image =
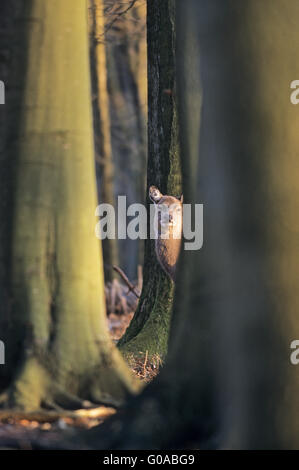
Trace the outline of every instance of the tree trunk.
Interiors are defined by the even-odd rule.
[[[14,183],[13,233],[10,263],[11,268],[12,312],[9,320],[14,332],[6,346],[10,356],[17,356],[20,363],[6,362],[7,375],[16,372],[9,388],[9,404],[27,409],[35,409],[41,406],[80,406],[82,399],[94,401],[121,401],[128,392],[136,389],[129,372],[110,340],[106,325],[101,247],[94,233],[96,221],[94,214],[97,206],[94,168],[88,51],[87,10],[85,2],[30,0],[20,21],[24,25],[25,43],[23,51],[27,59],[24,93],[20,111],[20,125],[16,137],[16,173]]]
[[[298,249],[299,169],[296,161],[299,147],[299,109],[290,103],[290,83],[299,76],[298,50],[299,34],[296,22],[299,12],[299,4],[296,0],[251,1],[241,5],[239,1],[225,2],[217,0],[209,8],[204,1],[194,2],[198,9],[198,41],[201,47],[201,62],[203,93],[200,166],[200,196],[206,206],[205,229],[205,244],[201,260],[206,286],[202,288],[203,316],[213,314],[217,323],[217,334],[214,338],[214,356],[218,358],[214,373],[220,386],[218,390],[221,426],[219,443],[222,447],[237,448],[299,448],[298,397],[299,383],[298,370],[290,361],[290,342],[299,337],[298,307],[299,303],[298,280],[299,276]],[[210,140],[213,135],[218,136],[212,146]]]
[[[0,229],[0,338],[5,344],[9,344],[10,340],[15,334],[10,314],[12,303],[12,297],[9,280],[10,274],[10,253],[12,225],[13,183],[13,169],[15,165],[15,135],[19,120],[19,106],[23,90],[23,84],[19,78],[24,76],[25,67],[24,40],[24,29],[19,25],[23,24],[19,21],[23,14],[25,0],[2,0],[0,8],[0,29],[1,33],[0,58],[0,76],[5,85],[5,105],[0,105],[0,218],[1,222]],[[5,366],[0,366],[0,378],[1,388],[7,386],[11,378],[12,369]],[[16,358],[11,349],[6,347],[6,363],[15,362]]]
[[[132,3],[117,1],[106,0],[107,16],[106,20],[107,28],[106,39],[109,91],[110,95],[113,157],[115,162],[115,194],[127,196],[127,205],[135,203],[144,203],[146,180],[146,141],[147,105],[146,24],[146,2],[137,2],[110,27],[112,22],[117,18],[117,12],[127,9]],[[143,263],[144,241],[128,239],[118,239],[119,257],[119,263],[131,280],[136,279],[137,265]]]
[[[166,1],[162,3],[157,0],[147,1],[147,32],[148,54],[148,155],[147,178],[147,204],[148,212],[150,202],[148,195],[149,186],[154,185],[158,187],[162,193],[177,196],[181,194],[181,174],[179,158],[177,117],[175,97],[175,48],[174,5],[173,0]],[[174,288],[173,284],[161,268],[156,257],[153,240],[146,239],[143,278],[143,289],[137,310],[133,319],[123,338],[119,342],[120,349],[127,358],[140,354],[143,355],[147,353],[149,358],[156,356],[162,360],[165,356],[167,349],[168,336]]]
[[[91,55],[93,67],[92,81],[95,97],[94,104],[95,126],[95,133],[96,139],[95,143],[96,155],[96,162],[99,173],[99,198],[102,203],[107,203],[115,207],[114,188],[114,166],[112,158],[111,133],[109,101],[107,82],[106,47],[105,38],[105,20],[104,15],[103,0],[91,0],[92,18],[91,47]],[[118,264],[118,260],[117,239],[106,239],[102,241],[104,265],[105,281],[111,281],[115,276],[112,266]]]

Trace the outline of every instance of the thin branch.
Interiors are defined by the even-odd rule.
[[[118,273],[127,285],[129,288],[129,292],[133,292],[135,296],[136,296],[139,300],[140,296],[136,290],[134,285],[130,282],[128,278],[122,270],[122,269],[117,266],[113,265],[113,269]]]
[[[148,357],[148,350],[146,350],[145,360],[144,363],[143,367],[144,377],[146,377],[146,368]]]
[[[130,9],[132,9],[137,1],[138,0],[132,0],[129,5],[126,9],[116,14],[115,18],[110,22],[105,29],[105,33],[104,34],[108,32],[119,18],[126,14]]]

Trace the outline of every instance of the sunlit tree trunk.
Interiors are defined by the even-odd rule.
[[[101,202],[110,204],[115,208],[114,187],[114,166],[112,158],[111,133],[109,99],[107,84],[106,46],[105,35],[105,21],[103,4],[103,0],[90,0],[92,29],[91,34],[91,54],[93,69],[93,88],[95,92],[95,98],[94,102],[95,112],[95,133],[96,139],[95,143],[96,153],[96,162],[99,169],[99,197]],[[104,265],[105,281],[110,281],[114,277],[112,265],[118,265],[117,244],[117,239],[106,239],[102,241]]]
[[[24,80],[24,94],[20,111],[20,123],[16,136],[16,171],[14,186],[13,232],[10,263],[11,270],[12,311],[10,321],[15,334],[5,348],[20,358],[18,364],[8,361],[5,367],[15,376],[9,387],[9,404],[29,409],[58,404],[65,407],[82,406],[82,399],[113,402],[123,400],[127,393],[135,389],[130,373],[110,340],[106,325],[102,257],[99,243],[95,236],[95,220],[96,195],[90,93],[87,22],[87,7],[85,1],[33,0],[27,2],[24,14],[20,20],[23,25],[25,40],[22,53],[27,55],[25,76],[19,76],[19,81]]]
[[[136,2],[126,13],[122,15],[110,26],[117,17],[111,13],[121,10],[125,11],[134,2],[126,2],[106,0],[106,43],[108,74],[108,80],[111,110],[111,123],[113,158],[115,162],[115,194],[127,196],[127,205],[134,203],[144,203],[145,197],[146,175],[146,136],[147,114],[147,78],[146,35],[146,2]],[[126,239],[118,240],[119,256],[119,263],[131,280],[136,279],[136,266],[143,263],[144,241]]]
[[[148,55],[148,155],[147,178],[147,192],[150,185],[156,185],[163,194],[179,196],[181,192],[181,174],[179,158],[177,114],[175,96],[175,49],[174,4],[172,0],[161,3],[156,0],[152,0],[147,3],[147,33]],[[153,240],[147,240],[145,247],[144,272],[143,289],[137,311],[131,323],[119,345],[123,353],[128,357],[139,354],[164,358],[167,350],[168,335],[174,288],[173,284],[161,268],[156,257]],[[147,195],[147,202],[149,210],[149,199]]]

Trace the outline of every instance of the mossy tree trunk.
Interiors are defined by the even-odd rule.
[[[107,203],[115,207],[114,186],[114,164],[112,158],[111,131],[109,101],[107,78],[106,47],[105,36],[105,22],[103,0],[90,0],[92,29],[91,36],[92,82],[92,87],[94,91],[95,140],[96,158],[96,163],[99,173],[99,198],[102,203]],[[116,239],[104,239],[102,243],[104,266],[105,281],[111,281],[115,275],[112,266],[118,264],[118,252]]]
[[[94,429],[86,435],[88,444],[93,446],[117,426],[122,431],[102,442],[103,448],[160,449],[193,446],[197,448],[270,449],[298,449],[299,441],[299,384],[298,367],[290,363],[290,341],[299,338],[298,306],[299,302],[298,280],[299,274],[298,255],[299,168],[297,162],[299,143],[299,109],[290,103],[290,84],[299,74],[296,45],[299,41],[297,22],[299,7],[297,0],[249,1],[245,5],[238,1],[177,0],[178,80],[184,190],[192,196],[188,189],[192,176],[189,169],[195,168],[192,159],[197,153],[196,190],[193,202],[204,203],[204,246],[200,252],[183,252],[174,312],[176,328],[171,329],[171,343],[167,363],[158,377],[132,404],[121,420],[117,417],[101,429]],[[194,90],[199,90],[197,65],[199,50],[203,100],[202,104],[200,142],[198,146],[198,131],[192,123],[196,122]]]
[[[173,0],[162,2],[155,0],[149,0],[147,4],[147,33],[148,55],[148,153],[147,176],[147,207],[149,213],[149,204],[148,191],[150,184],[158,187],[162,193],[177,196],[181,194],[181,173],[179,155],[177,118],[175,90],[175,16]],[[174,285],[162,269],[156,257],[153,240],[147,239],[145,245],[143,280],[143,289],[137,310],[133,319],[123,338],[119,341],[119,346],[123,354],[128,358],[133,354],[148,354],[149,358],[156,356],[163,359],[166,354],[174,289]]]
[[[90,82],[88,52],[87,7],[85,1],[29,0],[19,23],[23,25],[24,37],[23,53],[26,58],[25,76],[19,76],[18,81],[24,80],[24,93],[20,108],[20,126],[15,131],[16,171],[13,188],[13,232],[10,256],[12,307],[8,324],[13,325],[13,333],[6,344],[7,356],[20,358],[18,362],[10,360],[5,363],[6,376],[14,375],[8,390],[8,404],[26,409],[59,405],[69,407],[82,406],[82,399],[113,402],[122,400],[135,386],[129,371],[110,340],[106,325],[102,257],[99,243],[95,236],[95,208],[97,204],[96,194],[90,94]]]

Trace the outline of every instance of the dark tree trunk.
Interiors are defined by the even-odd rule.
[[[0,299],[0,338],[6,345],[16,343],[20,340],[19,335],[14,330],[14,326],[10,320],[12,297],[9,280],[10,276],[10,265],[9,261],[11,249],[13,198],[13,170],[15,163],[15,142],[20,116],[20,103],[23,90],[23,82],[20,82],[20,77],[24,77],[26,56],[24,52],[24,41],[25,33],[22,21],[26,0],[3,0],[0,5],[0,79],[5,83],[5,105],[0,105],[0,221]],[[18,355],[14,352],[16,348],[6,348],[6,364],[0,367],[0,390],[10,382],[12,370],[6,365],[11,362],[15,363]]]
[[[156,185],[162,193],[177,196],[181,194],[181,174],[179,157],[175,81],[175,17],[173,0],[162,2],[158,0],[150,0],[147,4],[148,79],[148,155],[147,178],[147,193],[150,185]],[[149,357],[157,356],[163,359],[166,355],[174,288],[173,284],[161,268],[156,257],[153,240],[147,240],[145,246],[143,289],[138,307],[134,317],[119,345],[123,353],[128,356],[148,353]],[[149,199],[147,195],[147,206],[149,210]]]

